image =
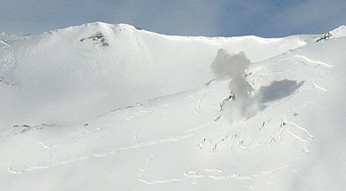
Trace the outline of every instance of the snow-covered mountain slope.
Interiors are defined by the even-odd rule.
[[[166,36],[136,29],[131,26],[122,24],[115,26],[102,23],[94,23],[81,26],[54,31],[13,41],[7,40],[1,40],[0,78],[3,86],[12,86],[12,88],[3,88],[1,103],[7,106],[0,109],[6,116],[1,125],[9,125],[25,123],[36,124],[43,123],[71,123],[69,116],[74,115],[73,122],[80,122],[118,108],[123,107],[154,98],[172,94],[196,88],[207,82],[215,77],[210,69],[210,64],[216,55],[218,49],[223,48],[235,53],[243,50],[251,61],[256,62],[305,45],[305,41],[299,37],[294,37],[279,39],[265,39],[257,37],[215,38]],[[31,112],[34,107],[36,112]],[[40,116],[37,120],[36,116]]]
[[[167,36],[136,29],[127,25],[110,25],[102,23],[95,23],[49,32],[41,35],[2,39],[0,69],[0,126],[0,190],[252,190],[342,190],[346,188],[346,153],[343,148],[346,132],[343,128],[346,109],[342,96],[345,92],[346,56],[343,51],[346,45],[345,29],[341,27],[331,32],[331,37],[325,38],[326,35],[296,36],[278,39],[265,39],[251,36],[245,37],[217,38]]]

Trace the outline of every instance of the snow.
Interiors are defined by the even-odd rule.
[[[316,42],[316,35],[302,35],[273,39],[268,39],[252,36],[223,38],[169,36],[141,30],[126,24],[112,25],[98,22],[48,32],[43,34],[12,38],[3,33],[0,38],[0,190],[212,190],[344,190],[346,186],[346,153],[343,148],[345,142],[344,117],[346,113],[346,105],[342,98],[345,91],[346,55],[342,53],[346,43],[344,26],[331,31],[332,37]]]

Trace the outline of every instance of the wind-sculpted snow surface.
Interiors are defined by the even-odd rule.
[[[315,42],[316,36],[299,36],[280,39],[261,39],[256,37],[222,38],[209,39],[202,37],[177,37],[160,35],[121,25],[116,27],[100,23],[50,32],[42,36],[13,41],[4,40],[7,45],[1,46],[0,119],[0,190],[12,191],[31,190],[185,190],[222,190],[257,191],[278,190],[282,191],[303,190],[345,190],[346,171],[345,167],[346,153],[342,147],[346,144],[344,124],[346,105],[342,98],[345,92],[346,56],[343,52],[346,45],[346,39],[341,36]],[[68,38],[68,42],[60,49],[62,39],[56,37]],[[310,42],[299,48],[295,50],[297,42]],[[127,100],[119,92],[132,98]],[[193,83],[185,84],[190,77]],[[287,50],[277,52],[280,47]],[[49,58],[42,56],[49,53]]]

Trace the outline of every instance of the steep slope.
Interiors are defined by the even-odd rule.
[[[67,123],[78,122],[103,114],[111,110],[141,102],[146,100],[192,89],[215,78],[209,66],[216,55],[218,49],[223,48],[232,53],[245,52],[251,61],[256,62],[282,53],[306,44],[303,37],[293,37],[278,39],[265,39],[251,36],[247,37],[221,38],[189,37],[167,36],[136,29],[132,26],[121,24],[116,26],[103,23],[94,23],[50,32],[44,34],[11,40],[3,37],[0,55],[1,105],[0,111],[5,117],[0,121],[0,125],[9,127],[15,124]]]
[[[6,99],[12,99],[2,112],[16,104],[21,105],[12,95],[25,100],[22,96],[31,95],[34,103],[43,106],[53,104],[62,108],[43,108],[43,112],[69,112],[60,104],[68,102],[77,103],[84,95],[88,98],[96,91],[102,91],[110,97],[117,98],[117,91],[127,91],[129,97],[134,96],[134,101],[125,97],[123,103],[113,102],[108,99],[92,102],[87,101],[87,110],[102,103],[107,111],[103,113],[96,109],[89,115],[77,105],[69,105],[75,114],[55,123],[47,123],[41,113],[36,113],[24,120],[9,112],[4,120],[29,121],[35,116],[36,124],[23,123],[6,130],[0,137],[0,190],[235,190],[342,190],[346,188],[344,181],[346,172],[345,165],[346,154],[343,150],[345,131],[343,127],[343,120],[346,113],[346,106],[341,97],[345,92],[346,55],[342,53],[346,43],[346,38],[341,35],[315,42],[323,36],[300,36],[268,40],[255,37],[223,38],[183,37],[169,37],[135,29],[126,25],[119,25],[133,31],[144,45],[136,52],[132,46],[126,44],[130,36],[121,38],[123,50],[111,49],[118,36],[114,34],[113,41],[108,39],[106,48],[98,36],[90,38],[82,33],[94,25],[97,29],[92,34],[109,25],[97,23],[53,32],[53,35],[71,34],[72,47],[77,34],[82,41],[76,42],[75,46],[83,46],[77,43],[90,43],[90,47],[80,52],[88,54],[77,58],[93,57],[95,46],[104,55],[93,61],[74,62],[79,68],[58,70],[60,61],[52,65],[41,62],[42,52],[37,62],[31,61],[19,66],[13,71],[23,70],[6,75],[2,79],[11,85],[2,84],[0,98],[2,105],[7,104]],[[229,98],[235,92],[234,79],[212,73],[212,64],[218,64],[225,69],[230,65],[238,65],[247,58],[254,62],[246,70],[246,80],[253,90],[247,100],[241,97]],[[147,69],[155,75],[155,68],[167,63],[176,71],[171,77],[145,74],[139,79],[136,68],[143,64],[143,73]],[[126,55],[134,60],[114,63],[127,65],[124,70],[107,68],[115,59]],[[106,67],[104,73],[90,76],[88,67],[96,63],[100,64],[92,67],[98,71]],[[56,52],[56,59],[68,58],[69,51]],[[79,114],[84,120],[79,123],[69,123]],[[54,93],[60,99],[39,100]],[[79,89],[84,79],[87,83],[83,87],[90,88],[90,92]],[[102,81],[109,79],[107,86],[95,83],[95,79]],[[131,88],[131,81],[139,93],[127,89],[126,82]],[[43,50],[53,58],[52,50],[48,46]],[[285,53],[276,50],[279,46],[288,48]],[[246,108],[242,111],[238,104],[245,101]],[[156,58],[150,62],[144,58],[152,55]],[[34,38],[43,39],[39,36],[30,38],[26,43],[30,44]],[[71,92],[77,94],[75,100],[71,100]],[[75,56],[81,49],[72,48]],[[139,54],[141,49],[148,49],[147,53]],[[11,49],[17,51],[14,55],[19,55],[19,47]],[[193,83],[187,85],[190,74]],[[61,93],[66,84],[71,87]],[[157,72],[167,74],[161,67]],[[109,58],[114,52],[120,55]],[[74,72],[81,72],[79,79]],[[162,92],[155,92],[157,88],[162,88]],[[233,54],[243,51],[238,57]],[[301,48],[302,42],[309,42]],[[64,67],[74,63],[69,61]],[[28,112],[36,111],[29,107]],[[122,79],[113,74],[122,75]],[[23,48],[23,41],[18,44]],[[169,84],[172,79],[176,84]],[[143,80],[146,84],[138,85]],[[55,80],[50,78],[59,75]],[[124,83],[123,87],[116,83]],[[29,91],[26,95],[22,90]],[[50,72],[43,78],[45,72]]]

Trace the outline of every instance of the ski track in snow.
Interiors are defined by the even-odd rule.
[[[146,179],[142,177],[138,178],[138,181],[150,185],[167,183],[174,182],[188,181],[192,184],[196,184],[200,179],[205,179],[205,178],[214,180],[219,181],[227,180],[231,179],[239,181],[249,180],[253,180],[265,177],[267,177],[267,179],[272,178],[277,173],[281,170],[290,166],[288,165],[283,165],[279,167],[271,170],[252,174],[251,175],[243,176],[239,174],[228,174],[221,170],[222,169],[217,169],[209,170],[211,169],[197,170],[193,170],[190,168],[186,170],[183,177],[167,179],[163,180],[155,179],[152,180]]]
[[[190,184],[197,184],[199,180],[205,179],[205,178],[217,181],[222,181],[231,179],[234,180],[239,181],[254,180],[265,177],[268,179],[275,177],[275,176],[280,170],[291,167],[289,166],[291,165],[283,165],[279,167],[271,170],[252,174],[251,175],[243,176],[239,174],[229,174],[220,169],[211,169],[197,170],[193,170],[190,168],[185,171],[183,176],[182,177],[167,179],[148,179],[144,178],[144,174],[141,174],[141,176],[139,176],[138,181],[149,185],[161,184],[175,182],[180,182],[187,181],[192,183]]]
[[[100,153],[96,153],[75,158],[61,161],[53,163],[49,165],[35,166],[29,167],[22,170],[18,170],[11,166],[7,168],[9,173],[17,174],[21,174],[27,172],[29,172],[35,170],[47,169],[67,164],[73,163],[75,162],[88,160],[97,158],[101,158],[121,153],[122,152],[134,149],[138,149],[144,147],[154,146],[160,144],[172,142],[176,142],[187,138],[189,138],[194,135],[192,134],[188,134],[184,135],[176,136],[158,140],[154,140],[141,143],[139,143],[125,147],[119,148],[113,151],[106,152]]]

